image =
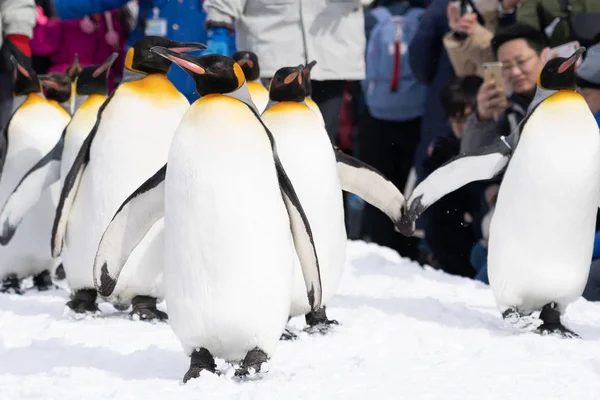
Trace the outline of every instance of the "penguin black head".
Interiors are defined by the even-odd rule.
[[[572,90],[576,90],[576,80],[575,67],[577,61],[585,51],[585,47],[579,47],[569,58],[557,57],[549,60],[543,68],[539,76],[538,84],[541,88],[549,90],[560,90],[565,89]]]
[[[108,94],[108,76],[110,68],[119,55],[116,52],[111,54],[102,64],[84,67],[79,74],[76,81],[76,91],[77,95],[91,95],[95,94],[106,95]]]
[[[31,93],[38,93],[42,91],[40,80],[33,69],[20,63],[12,54],[10,58],[13,65],[13,96],[19,96]]]
[[[302,75],[303,73],[303,79],[306,95],[308,97],[312,96],[312,95],[311,72],[312,68],[316,65],[317,61],[313,60],[303,68]]]
[[[79,62],[78,54],[76,53],[75,52],[73,64],[67,68],[66,73],[73,81],[75,80],[82,70],[82,66]]]
[[[269,89],[269,96],[271,100],[279,102],[284,101],[290,101],[301,102],[305,100],[306,94],[303,75],[304,65],[300,65],[296,67],[283,67],[278,70],[271,81]]]
[[[69,75],[65,73],[53,73],[51,74],[38,76],[42,85],[45,89],[45,94],[47,99],[56,101],[59,103],[63,103],[69,100],[71,97],[73,85],[73,81]]]
[[[217,54],[209,54],[201,56],[190,56],[162,47],[154,47],[149,50],[163,57],[178,65],[194,79],[197,91],[200,96],[217,93],[223,94],[232,92],[242,87],[245,83],[245,76],[243,71],[239,64],[235,62],[232,58]]]
[[[154,52],[149,51],[153,47],[158,46],[170,49],[176,52],[186,52],[206,49],[206,45],[199,43],[184,43],[170,40],[164,37],[154,36],[144,36],[136,41],[132,47],[127,52],[125,59],[125,67],[129,70],[145,74],[160,73],[164,74],[168,73],[171,63],[169,59],[161,56]]]
[[[246,81],[254,81],[259,79],[260,75],[260,69],[257,55],[255,53],[248,51],[239,51],[234,53],[232,57],[240,66],[245,74]]]

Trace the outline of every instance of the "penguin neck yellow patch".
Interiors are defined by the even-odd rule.
[[[553,103],[557,101],[581,101],[586,102],[582,95],[572,90],[561,90],[546,99],[546,102],[551,102]]]
[[[104,103],[104,102],[107,98],[108,97],[103,95],[97,94],[93,94],[88,96],[86,100],[81,104],[80,109],[84,110],[99,103],[100,104]]]
[[[157,73],[148,75],[142,79],[136,80],[123,84],[124,87],[141,95],[151,95],[160,100],[171,100],[174,98],[179,98],[183,96],[167,78],[164,74]]]
[[[238,81],[238,85],[237,89],[238,89],[243,86],[245,80],[245,76],[242,69],[239,65],[238,63],[234,63],[234,72],[236,77]]]
[[[38,93],[28,93],[26,99],[21,106],[21,108],[26,108],[39,103],[44,103],[47,101]]]
[[[293,101],[285,101],[274,104],[270,107],[268,111],[273,112],[296,112],[307,111],[312,112],[307,106],[301,103]]]
[[[57,101],[53,100],[49,100],[48,102],[64,116],[70,118],[70,115],[67,110],[64,109]]]

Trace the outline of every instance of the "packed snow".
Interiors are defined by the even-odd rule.
[[[31,289],[24,295],[0,295],[0,399],[41,399],[48,400],[115,399],[172,400],[203,399],[458,399],[600,399],[600,305],[580,299],[566,310],[565,325],[581,335],[582,340],[540,336],[524,330],[519,331],[503,322],[495,306],[492,293],[486,285],[426,268],[399,257],[396,252],[373,244],[350,241],[348,245],[346,271],[337,295],[328,309],[329,317],[341,322],[327,336],[302,334],[295,342],[281,342],[270,362],[270,372],[259,380],[239,382],[229,378],[233,372],[220,359],[216,362],[226,373],[218,377],[207,373],[183,385],[182,378],[190,364],[168,324],[133,321],[104,302],[100,306],[105,315],[97,319],[76,320],[62,313],[69,293],[63,288],[41,293]],[[294,318],[291,323],[297,330],[303,327],[303,318]]]

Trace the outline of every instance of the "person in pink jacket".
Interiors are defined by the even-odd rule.
[[[31,49],[34,54],[49,57],[52,64],[47,73],[59,72],[63,74],[73,62],[75,54],[79,55],[79,63],[84,67],[89,65],[100,64],[114,52],[118,52],[119,56],[110,71],[109,78],[109,88],[111,92],[119,82],[122,75],[124,62],[124,46],[126,42],[127,27],[122,24],[119,16],[120,10],[118,9],[77,19],[63,21],[53,18],[48,19],[43,13],[42,9],[38,6],[38,17],[31,42]]]

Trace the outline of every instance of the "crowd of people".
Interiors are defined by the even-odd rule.
[[[546,61],[568,46],[587,46],[585,58],[577,73],[579,89],[600,124],[600,44],[600,2],[593,0],[314,0],[309,2],[238,0],[97,0],[0,0],[3,41],[2,64],[0,68],[0,127],[4,126],[10,114],[11,65],[4,49],[14,45],[30,58],[37,73],[65,72],[77,54],[81,66],[101,63],[114,50],[120,54],[115,66],[122,65],[127,47],[142,35],[158,35],[182,42],[201,42],[207,45],[205,52],[231,55],[237,50],[251,50],[259,56],[262,82],[267,83],[279,66],[318,61],[311,74],[312,97],[321,110],[329,136],[334,144],[381,171],[408,196],[413,186],[457,154],[490,144],[499,136],[509,134],[518,126],[533,100],[537,86],[537,78]],[[419,222],[420,234],[408,239],[394,231],[393,223],[378,210],[350,195],[346,197],[347,229],[351,238],[370,241],[395,249],[401,255],[450,273],[487,282],[487,236],[501,177],[494,180],[472,183],[449,195],[427,210]],[[179,68],[172,68],[168,77],[190,102],[198,98],[192,79]],[[593,263],[585,298],[600,301],[600,266]],[[123,69],[111,68],[110,87],[112,91],[122,78]],[[501,62],[500,76],[490,79],[485,68],[495,62]],[[593,255],[600,258],[600,233]]]

